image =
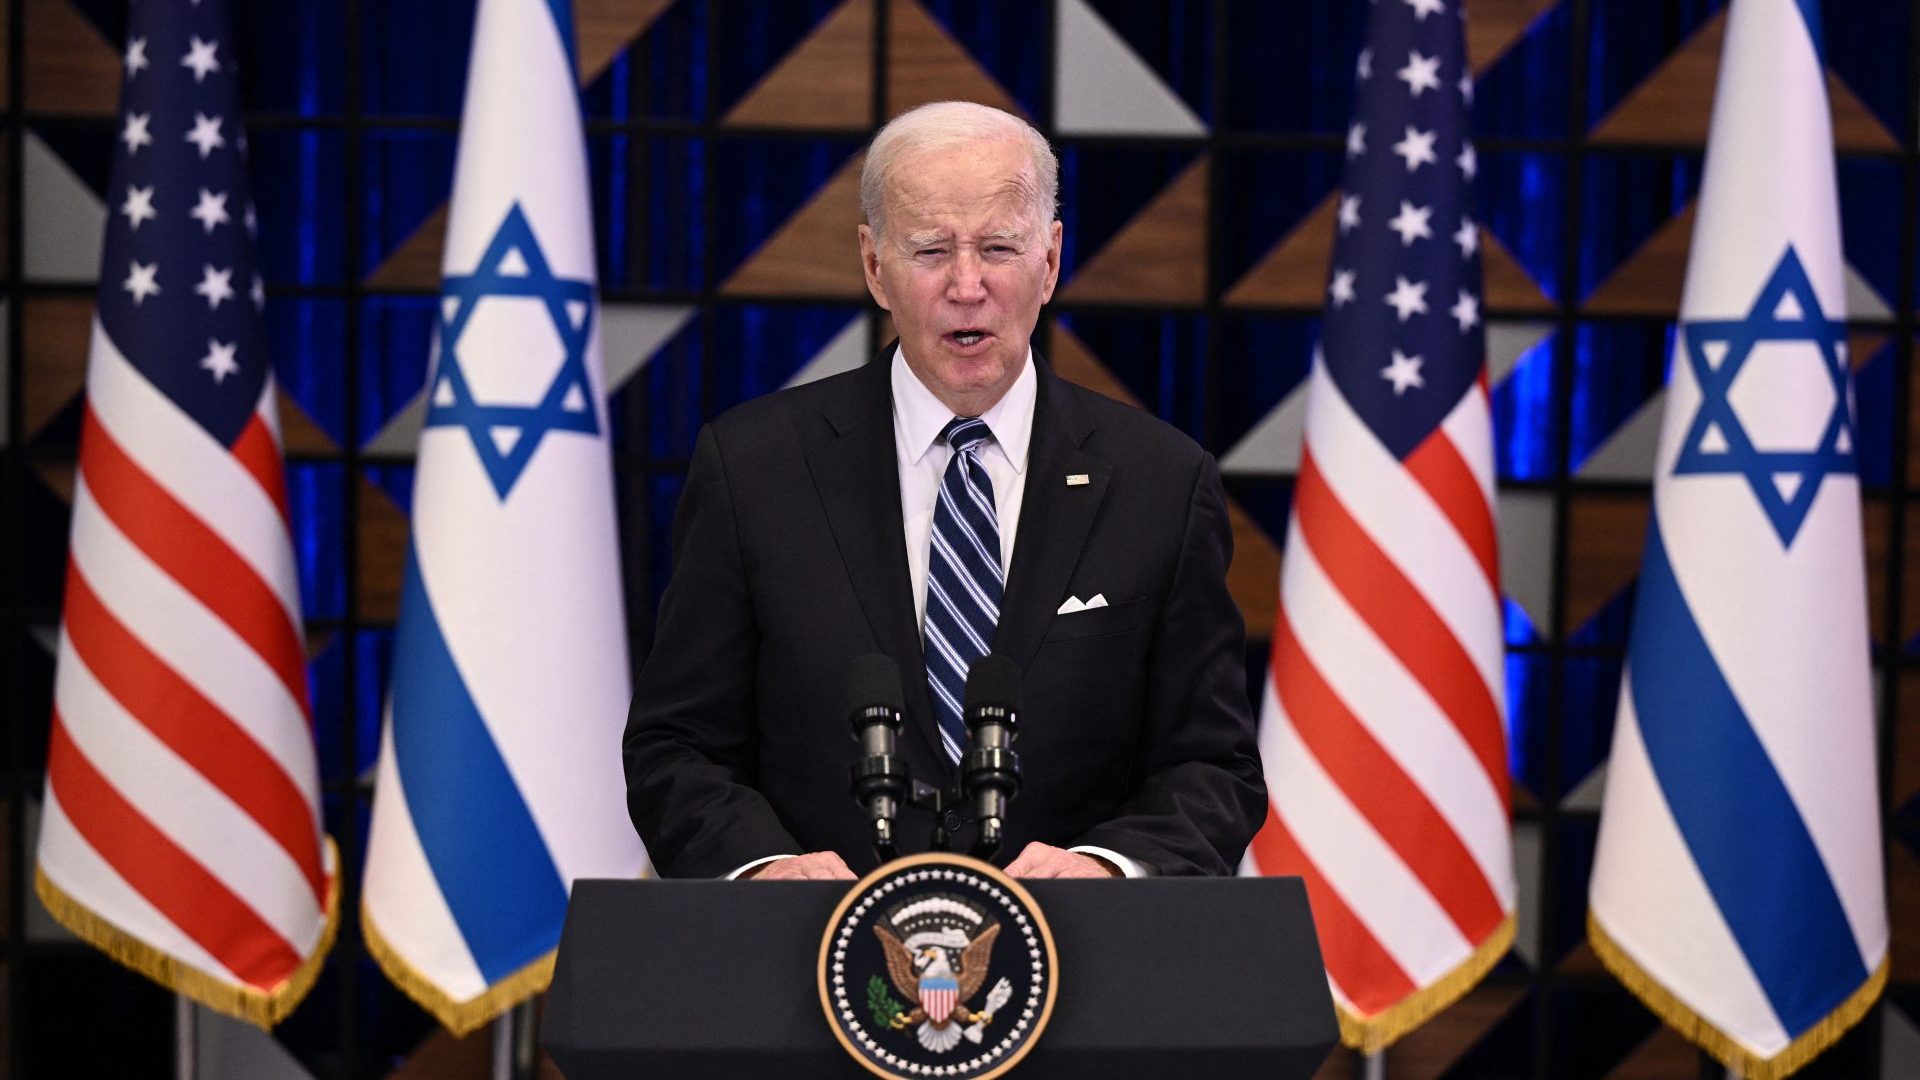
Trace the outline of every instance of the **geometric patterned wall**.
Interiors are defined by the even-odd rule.
[[[889,331],[863,290],[853,241],[860,148],[880,120],[919,101],[967,97],[1024,113],[1054,140],[1062,159],[1063,275],[1037,342],[1063,374],[1157,413],[1221,457],[1238,541],[1231,582],[1251,628],[1250,670],[1265,665],[1310,356],[1316,338],[1365,3],[1356,0],[576,0],[632,640],[643,657],[668,563],[670,522],[699,423],[743,399],[861,362]],[[1617,987],[1583,944],[1584,897],[1648,495],[1653,439],[1691,226],[1725,5],[1707,0],[1469,0],[1469,35],[1496,425],[1521,917],[1515,953],[1469,998],[1390,1051],[1391,1077],[1688,1078],[1703,1075],[1700,1057]],[[280,0],[237,7],[268,322],[280,383],[329,831],[340,841],[353,913],[399,578],[473,0]],[[6,462],[0,505],[0,712],[6,722],[0,906],[0,1076],[161,1074],[169,1057],[171,999],[60,932],[37,907],[30,881],[90,309],[104,220],[125,14],[117,0],[0,0],[0,281],[0,439]],[[1911,366],[1920,257],[1920,155],[1914,139],[1920,2],[1826,3],[1866,512],[1894,942],[1888,1002],[1805,1076],[1920,1077],[1920,452]],[[228,1076],[484,1076],[487,1037],[451,1041],[372,968],[350,917],[315,993],[271,1038],[216,1027]]]

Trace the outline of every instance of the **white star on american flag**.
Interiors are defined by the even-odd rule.
[[[1396,288],[1384,297],[1385,302],[1396,310],[1400,322],[1405,323],[1413,314],[1424,314],[1428,312],[1428,306],[1425,297],[1429,286],[1424,282],[1410,282],[1404,276],[1396,275]]]
[[[129,80],[140,71],[149,67],[150,63],[145,53],[146,45],[146,38],[130,38],[123,60]]]
[[[213,338],[208,338],[208,354],[200,360],[199,367],[212,373],[216,384],[222,383],[227,376],[237,374],[241,368],[236,359],[237,343],[222,343]]]
[[[195,294],[205,297],[208,301],[210,311],[217,309],[221,302],[230,299],[235,295],[231,283],[232,269],[220,270],[210,265],[205,265],[203,273],[203,279],[194,289]]]
[[[1403,247],[1410,247],[1415,239],[1431,238],[1433,234],[1430,225],[1432,211],[1430,207],[1415,207],[1408,201],[1402,199],[1398,215],[1388,223],[1389,229],[1398,233],[1403,243]]]
[[[1349,129],[1346,145],[1349,158],[1356,157],[1366,152],[1365,136],[1366,130],[1366,124],[1355,122]]]
[[[196,83],[202,82],[207,74],[221,70],[221,65],[215,55],[219,41],[204,42],[196,36],[190,38],[190,52],[180,60],[182,65],[194,71]]]
[[[1468,258],[1478,249],[1478,229],[1469,218],[1463,218],[1460,227],[1452,236],[1453,241],[1461,248],[1462,258]]]
[[[1360,225],[1361,219],[1359,212],[1361,197],[1355,194],[1341,196],[1338,212],[1338,219],[1340,231],[1344,233]]]
[[[193,143],[197,146],[203,160],[210,156],[213,149],[225,147],[225,140],[220,131],[223,120],[220,116],[208,117],[196,111],[194,127],[185,137],[186,141]]]
[[[134,303],[138,306],[148,296],[157,294],[162,290],[157,282],[157,263],[143,264],[136,261],[130,263],[129,274],[122,287],[132,295]]]
[[[188,215],[202,223],[205,232],[210,234],[217,225],[228,223],[231,219],[226,207],[228,196],[224,193],[216,194],[202,187],[200,191],[198,203]]]
[[[1329,292],[1332,303],[1337,308],[1353,301],[1356,297],[1355,283],[1356,275],[1354,271],[1336,268],[1329,287]]]
[[[1463,289],[1459,291],[1457,303],[1449,310],[1459,324],[1460,332],[1466,333],[1479,322],[1479,301],[1471,294]]]
[[[1437,158],[1434,151],[1436,133],[1431,131],[1423,132],[1411,125],[1407,125],[1405,138],[1393,147],[1394,152],[1405,159],[1408,173],[1414,172],[1421,164],[1437,162]]]
[[[126,216],[129,222],[129,227],[137,231],[142,223],[157,216],[157,212],[152,203],[154,189],[152,185],[143,188],[128,186],[126,198],[119,211]]]
[[[1475,177],[1477,170],[1477,155],[1472,143],[1464,144],[1460,154],[1454,159],[1466,179],[1471,179]]]
[[[1407,5],[1413,8],[1417,20],[1423,22],[1428,14],[1439,14],[1445,12],[1445,6],[1443,0],[1406,0]]]
[[[1438,90],[1441,84],[1438,74],[1440,61],[1438,57],[1425,57],[1415,50],[1410,52],[1407,66],[1396,72],[1396,76],[1406,82],[1413,97],[1418,98],[1426,90],[1431,89]]]
[[[142,147],[152,143],[153,139],[149,131],[150,114],[141,114],[129,113],[119,139],[127,144],[130,157]]]
[[[1390,365],[1381,371],[1381,376],[1392,383],[1396,398],[1400,396],[1409,388],[1424,388],[1424,380],[1420,370],[1424,361],[1422,356],[1417,355],[1409,356],[1394,348]]]

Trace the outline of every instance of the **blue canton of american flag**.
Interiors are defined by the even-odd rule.
[[[1484,368],[1479,235],[1469,209],[1476,159],[1465,129],[1472,93],[1459,0],[1376,0],[1356,73],[1358,89],[1328,285],[1323,340],[1308,390],[1305,438],[1287,541],[1260,734],[1273,808],[1248,857],[1259,873],[1302,875],[1310,892],[1345,1043],[1368,1053],[1382,1049],[1466,992],[1508,949],[1515,925],[1504,718],[1504,661],[1496,537],[1491,417]]]
[[[102,264],[100,321],[136,367],[220,442],[231,443],[250,421],[269,367],[261,318],[265,295],[253,254],[254,213],[245,171],[245,139],[239,118],[236,63],[224,34],[224,3],[170,4],[149,0],[136,18],[141,33],[130,35],[124,59],[126,80],[109,202],[110,216]]]
[[[1347,138],[1348,165],[1339,203],[1324,339],[1327,370],[1364,421],[1395,456],[1405,458],[1444,419],[1479,375],[1483,352],[1478,231],[1469,211],[1476,158],[1464,124],[1471,87],[1455,13],[1436,0],[1407,4],[1393,0],[1377,19],[1357,65],[1361,91]]]
[[[338,921],[337,858],[320,825],[304,639],[272,375],[265,349],[235,62],[226,0],[146,0],[132,7],[87,386],[58,659],[37,887],[51,911],[77,933],[131,967],[204,1004],[266,1026],[288,1015],[311,986]]]

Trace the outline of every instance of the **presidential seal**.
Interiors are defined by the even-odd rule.
[[[838,905],[821,945],[819,982],[822,1004],[837,1039],[858,1062],[880,1077],[948,1077],[987,1080],[1009,1069],[1027,1053],[1049,1020],[1059,973],[1051,933],[1030,895],[1019,884],[984,862],[957,855],[931,853],[895,860],[863,878]]]

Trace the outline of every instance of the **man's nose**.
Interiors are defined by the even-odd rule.
[[[969,248],[960,248],[951,264],[947,298],[956,303],[976,303],[984,299],[986,295],[984,284],[984,263],[978,253]]]

